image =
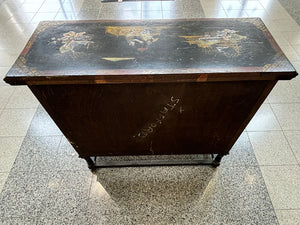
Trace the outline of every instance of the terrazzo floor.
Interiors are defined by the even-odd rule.
[[[279,1],[281,4],[293,18],[300,26],[300,1],[296,0],[279,0]]]
[[[300,224],[300,81],[299,77],[289,81],[279,82],[240,137],[232,149],[229,156],[224,157],[221,167],[215,168],[204,166],[176,166],[105,168],[99,169],[93,174],[88,170],[85,161],[78,158],[76,153],[44,110],[26,87],[14,87],[6,85],[2,79],[24,46],[37,24],[41,20],[92,19],[157,19],[219,17],[261,17],[285,53],[298,71],[300,71],[300,26],[278,0],[216,0],[134,1],[119,3],[102,3],[98,0],[7,0],[0,3],[0,198],[0,224],[165,224]]]
[[[243,223],[266,224],[278,224],[274,210],[248,136],[245,131],[231,150],[231,155],[224,158],[222,165],[216,169],[210,166],[169,166],[147,167],[100,168],[93,174],[88,170],[85,161],[78,158],[77,154],[52,121],[43,108],[39,106],[33,118],[15,161],[0,196],[0,208],[2,223],[19,223],[20,219],[27,219],[29,224],[223,224],[239,224]],[[34,131],[37,129],[44,132],[40,133]]]

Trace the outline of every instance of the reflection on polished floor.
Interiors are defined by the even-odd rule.
[[[297,0],[281,5],[282,0],[200,0],[150,1],[128,1],[121,3],[103,3],[99,0],[0,0],[0,192],[0,224],[285,224],[299,224],[300,216],[300,77],[287,81],[279,82],[235,144],[230,155],[225,157],[221,166],[216,169],[206,166],[140,167],[99,169],[95,175],[89,171],[84,161],[78,158],[76,153],[50,118],[31,93],[27,87],[8,86],[2,79],[24,46],[39,21],[44,20],[99,19],[157,19],[222,17],[261,17],[283,50],[297,70],[300,71],[300,32],[299,19],[294,12],[300,9]]]

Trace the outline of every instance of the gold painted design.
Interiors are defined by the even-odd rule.
[[[124,58],[110,57],[112,58],[106,57],[101,58],[108,61],[118,62],[116,61],[119,61],[132,60],[136,58]]]
[[[131,26],[107,26],[106,29],[106,33],[112,34],[113,35],[117,37],[124,36],[127,42],[130,46],[135,46],[136,44],[140,44],[144,45],[149,46],[158,40],[162,30],[169,27],[163,27],[165,26],[159,27],[151,27],[135,26],[137,27]],[[147,47],[138,49],[139,51],[143,51],[147,50]]]
[[[18,60],[16,62],[17,67],[15,69],[15,73],[22,74],[30,74],[32,76],[38,76],[39,74],[35,67],[27,67],[26,64],[26,60],[24,56],[19,56]]]
[[[62,46],[59,47],[60,54],[71,53],[72,58],[77,58],[80,54],[80,52],[76,50],[81,48],[84,47],[88,50],[90,46],[93,42],[94,43],[91,36],[86,34],[86,32],[81,32],[77,33],[73,31],[69,31],[69,32],[63,34],[63,37],[60,38],[52,37],[50,42],[48,43],[51,44],[57,45],[56,44],[61,42]]]
[[[271,64],[267,64],[263,66],[262,71],[266,71],[273,65]]]
[[[205,33],[204,35],[192,36],[180,36],[180,37],[185,39],[185,42],[189,43],[191,45],[196,45],[201,48],[204,48],[207,53],[212,53],[217,52],[222,53],[227,57],[236,57],[240,55],[240,49],[241,47],[239,43],[243,40],[248,38],[245,36],[240,35],[239,36],[238,31],[227,29],[225,29],[221,31],[217,31],[216,33]],[[215,48],[212,47],[215,46]]]
[[[267,29],[265,25],[264,24],[261,19],[257,18],[240,18],[239,20],[242,22],[246,23],[250,23],[257,27],[260,30],[264,32],[265,31],[267,31]]]

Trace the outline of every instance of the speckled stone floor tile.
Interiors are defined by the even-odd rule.
[[[278,223],[261,175],[260,170],[256,167],[226,167],[215,169],[205,166],[176,166],[174,167],[145,167],[109,169],[99,169],[93,179],[90,195],[90,200],[83,214],[76,221],[80,224],[96,221],[100,224],[220,224],[276,224]]]
[[[0,220],[0,224],[3,225],[33,225],[37,224],[37,219],[35,218],[18,217],[16,218],[1,218]]]
[[[70,221],[74,220],[83,210],[83,208],[88,200],[88,196],[87,192],[81,192],[70,190],[66,191],[61,191],[49,194],[44,200],[43,202],[45,206],[45,210],[43,210],[39,216],[46,219],[51,220],[54,225],[55,223],[55,219],[57,218],[66,219]]]
[[[41,213],[45,209],[44,205],[42,201],[47,191],[47,186],[49,179],[49,174],[34,173],[22,172],[16,173],[10,173],[10,174],[6,182],[0,195],[0,218],[13,217],[20,217],[25,216],[30,217],[34,217]]]
[[[4,86],[0,86],[0,109],[1,109],[5,108],[10,98],[15,90],[13,87],[6,86],[2,85]]]
[[[0,137],[0,172],[9,172],[15,160],[16,156],[17,156],[21,145],[23,141],[23,137]]]
[[[32,120],[28,130],[27,135],[34,136],[43,136],[58,135],[62,135],[61,131],[60,130],[42,106],[40,105],[37,109],[37,110]]]
[[[292,104],[271,104],[271,106],[282,128],[282,130],[286,131],[287,130],[300,130],[300,103],[294,103]]]
[[[25,136],[27,132],[28,128],[35,113],[36,109],[3,109],[0,115],[0,121],[1,127],[0,132],[0,136]]]
[[[142,12],[141,11],[133,10],[129,10],[117,12],[118,11],[111,12],[102,10],[99,12],[98,19],[123,19],[134,20],[141,19]]]
[[[45,170],[49,169],[48,164],[52,169],[55,164],[54,160],[61,140],[61,136],[40,136],[35,137],[31,136],[26,136],[22,144],[18,155],[13,166],[12,170],[17,171],[31,171],[35,168]],[[52,155],[52,158],[48,157]]]
[[[99,9],[95,8],[97,9],[87,11],[83,10],[80,10],[77,15],[77,18],[81,20],[96,20],[98,17],[99,13]]]
[[[34,132],[29,132],[24,140],[17,158],[1,194],[0,199],[1,206],[0,210],[4,218],[28,216],[37,219],[37,224],[170,224],[206,224],[213,220],[212,224],[238,224],[252,222],[259,224],[278,223],[268,195],[247,134],[245,131],[233,147],[230,155],[225,157],[220,167],[215,169],[210,166],[180,166],[146,167],[104,168],[97,170],[96,175],[92,175],[83,159],[79,159],[74,149],[62,135],[52,136],[35,136]],[[43,113],[43,109],[39,108],[36,117]],[[33,119],[31,126],[40,121]],[[183,156],[187,158],[192,156]]]
[[[281,224],[296,225],[300,225],[300,209],[296,210],[276,210],[276,214],[280,223]]]
[[[227,166],[257,166],[258,164],[250,141],[248,136],[246,132],[243,132],[238,139],[231,149],[229,153],[229,155],[227,155],[222,158],[221,165],[222,167]]]
[[[300,2],[297,0],[278,0],[281,4],[293,18],[300,26],[300,19],[299,12]]]
[[[270,104],[262,104],[261,106],[249,123],[246,128],[247,131],[264,131],[277,130],[281,130],[281,128],[270,106]]]
[[[148,162],[151,161],[154,165],[156,161],[166,161],[181,162],[190,160],[196,162],[210,164],[212,160],[211,154],[202,155],[198,155],[194,154],[195,155],[166,155],[132,156],[115,156],[113,157],[109,156],[101,157],[97,157],[97,165],[105,165],[112,161],[114,162],[118,162],[122,161],[124,163],[135,161],[139,162],[141,165],[144,161]],[[241,134],[241,135],[230,151],[229,155],[224,156],[222,160],[221,166],[257,166],[258,164],[254,154],[253,149],[248,136],[246,132]],[[67,151],[71,153],[76,151],[68,143],[64,143],[64,146],[69,146],[63,149],[68,149]],[[66,138],[64,141],[66,142]]]
[[[78,214],[78,211],[82,210],[81,206],[85,206],[84,201],[87,201],[91,184],[92,175],[90,171],[58,171],[54,174],[50,172],[22,172],[10,173],[10,174],[0,196],[0,217],[6,218],[13,217],[23,217],[21,216],[33,217],[54,218],[57,216],[71,217]]]
[[[287,103],[300,102],[300,96],[298,96],[296,90],[289,82],[290,81],[280,81],[282,82],[278,82],[268,97],[269,104],[270,103]]]
[[[250,132],[248,133],[259,165],[286,165],[297,164],[297,161],[291,148],[285,137],[284,133],[281,131],[272,131],[270,132]]]
[[[8,172],[0,172],[0,194],[2,190],[9,174]]]
[[[82,159],[78,158],[78,155],[68,142],[67,144],[66,138],[62,141],[62,136],[26,136],[20,150],[12,169],[14,171],[49,171],[72,170],[80,170],[87,171],[88,169],[86,162]]]
[[[300,131],[285,131],[284,133],[295,156],[299,164],[300,160]]]
[[[8,86],[8,84],[3,81],[5,80],[3,80],[5,76],[9,69],[9,67],[0,67],[0,86]]]
[[[263,174],[267,189],[272,200],[273,205],[275,210],[294,209],[300,209],[300,191],[299,193],[300,187],[300,165],[290,165],[288,166],[280,166],[282,167],[274,166],[265,166],[261,167],[262,174]]]
[[[269,26],[277,41],[297,68],[299,61],[298,49],[300,29],[284,9],[299,23],[299,0],[239,0],[235,1],[201,0],[150,1],[146,3],[139,1],[129,1],[122,3],[103,3],[99,0],[63,0],[61,6],[51,0],[0,0],[0,30],[5,32],[0,33],[0,88],[2,92],[0,99],[0,136],[26,136],[10,173],[6,172],[0,176],[0,183],[3,187],[0,197],[0,224],[40,225],[45,224],[59,225],[64,224],[102,224],[106,225],[133,224],[161,225],[170,224],[216,224],[236,225],[247,224],[299,224],[299,210],[289,209],[298,206],[299,172],[295,172],[299,163],[299,116],[298,78],[277,87],[262,107],[247,128],[247,132],[242,133],[228,155],[223,158],[221,165],[217,168],[206,166],[176,166],[106,168],[98,169],[94,175],[88,170],[85,160],[79,159],[77,154],[43,108],[39,106],[36,113],[32,110],[9,110],[4,108],[22,108],[23,104],[21,96],[22,92],[13,94],[15,90],[6,88],[7,84],[2,81],[11,64],[22,49],[40,20],[93,19],[168,19],[212,17],[261,16]],[[278,151],[285,153],[289,146],[298,160],[293,167],[290,160],[279,160],[279,164],[288,163],[287,166],[268,166],[262,167],[264,179],[260,171],[259,162],[266,162],[263,157],[256,159],[249,137],[253,132],[262,131],[270,134],[283,131],[288,145],[277,139],[280,143],[273,141],[268,154],[272,154],[271,160],[276,157]],[[9,96],[21,97],[17,102],[9,103]],[[28,101],[31,105],[25,107],[36,108],[36,102]],[[21,125],[15,122],[14,118],[23,119]],[[184,160],[193,157],[183,156]]]
[[[18,86],[20,87],[15,87],[15,90],[8,102],[6,106],[6,108],[31,108],[35,109],[38,107],[39,103],[38,101],[32,93],[29,88],[25,86],[26,87]]]
[[[49,225],[66,224],[74,224],[73,218],[69,218],[65,217],[56,216],[53,218],[46,218],[42,217],[37,219],[37,224],[40,225],[40,224],[45,225]]]
[[[93,0],[89,0],[91,1],[83,1],[82,6],[81,4],[81,9],[82,11],[86,11],[93,10],[101,8],[102,4],[101,5],[101,1]]]

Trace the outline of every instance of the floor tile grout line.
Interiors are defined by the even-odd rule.
[[[40,217],[34,217],[36,216],[31,217],[27,216],[11,216],[9,217],[4,217],[4,219],[19,219],[17,218],[25,219],[23,218],[32,219],[36,219]]]
[[[39,11],[46,1],[47,0],[44,0],[40,7],[36,10],[35,15],[31,18],[30,23],[32,22],[35,17],[39,12]],[[40,23],[38,22],[33,22],[36,23]],[[53,20],[55,18],[54,16]]]
[[[299,130],[297,129],[286,129],[282,130],[256,130],[246,131],[249,132],[269,132],[284,131],[300,131],[300,128]]]
[[[3,186],[4,188],[8,180],[11,173],[13,173],[13,172],[12,170],[16,161],[16,160],[18,157],[20,153],[20,151],[25,139],[25,135],[24,137],[21,144],[17,154],[16,155],[16,156],[12,164],[10,171],[9,170],[8,175],[5,181],[4,182]],[[4,189],[3,187],[2,190],[0,191],[0,195]],[[20,172],[22,172],[21,170]]]
[[[221,4],[221,7],[225,14],[227,18],[229,18],[228,15],[228,14],[223,5],[224,4],[219,3]]]
[[[37,174],[53,173],[54,172],[77,172],[81,171],[82,172],[84,171],[85,172],[89,170],[76,169],[72,169],[60,170],[62,169],[56,170],[19,170],[18,168],[18,172],[24,173]],[[9,173],[9,175],[11,171],[9,172],[2,172],[5,173]]]
[[[300,104],[300,102],[298,99],[297,101],[291,102],[270,102],[267,104],[296,104],[294,103]]]
[[[9,174],[11,169],[8,171],[6,171],[0,170],[0,175],[1,173],[5,174]]]
[[[284,131],[283,130],[283,134],[291,150],[293,154],[295,159],[296,159],[296,163],[297,161],[299,168],[300,166],[300,160],[299,162],[294,151],[286,135]]]
[[[250,143],[253,153],[257,162],[258,167],[260,167],[260,166],[255,153],[253,144],[252,143],[252,142],[248,133],[248,131],[245,131],[248,139]]]
[[[37,107],[5,107],[2,109],[7,110],[12,110],[16,109],[20,110],[25,109],[37,109]],[[7,105],[9,103],[8,101]]]
[[[260,174],[264,182],[266,192],[267,192],[269,199],[273,209],[273,211],[275,215],[277,223],[279,224],[279,222],[275,209],[272,199],[269,192],[268,187],[267,187],[265,178],[261,170],[261,166],[259,165],[258,161],[257,162],[258,164],[258,168],[260,172]],[[254,148],[254,147],[247,131],[246,131],[248,139],[249,139],[251,146],[253,150],[254,155],[256,159],[257,160],[255,153]]]
[[[95,174],[96,178],[96,182],[97,180],[97,174],[92,172],[91,173],[91,180],[89,190],[88,188],[87,198],[90,199],[90,195],[92,190],[93,181],[93,177]]]
[[[265,12],[269,13],[268,12],[266,8],[262,3],[261,0],[258,0],[258,1],[261,5],[265,11]]]
[[[27,137],[28,130],[33,120],[34,116],[34,114],[35,116],[37,109],[33,115],[28,127],[25,135],[23,139],[19,149],[18,152],[18,153],[15,158],[11,168],[9,172],[9,175],[7,176],[9,176],[12,170],[18,156],[19,156],[21,148],[24,142],[26,135]],[[4,183],[4,186],[5,184],[7,180],[7,178]],[[0,136],[0,138],[2,137],[4,136]],[[7,137],[6,135],[5,137]],[[21,137],[23,137],[22,135]]]
[[[5,102],[4,106],[2,110],[2,114],[6,108],[6,107],[8,104],[13,95],[16,91],[15,87],[14,89],[13,87],[13,92],[11,94],[7,99],[6,104]]]
[[[45,2],[47,0],[44,0],[42,4],[40,6],[35,12],[33,16],[29,22],[30,24],[32,21],[34,17],[35,19],[35,17],[42,6]]]
[[[20,137],[28,137],[26,136],[35,137],[50,137],[63,136],[63,134],[61,135],[56,134],[54,135],[27,135],[27,132],[25,136],[15,136],[11,135],[13,136],[5,135],[0,135],[0,138],[5,138]]]
[[[276,164],[278,165],[268,164],[261,164],[260,167],[284,167],[295,166],[299,166],[297,161],[295,164],[282,164],[280,165]]]
[[[269,132],[282,131],[279,129],[271,129],[265,130],[267,129],[263,130],[256,130],[254,129],[248,130],[250,128],[247,128],[247,133],[248,132]]]
[[[260,167],[283,167],[294,166],[298,166],[298,164],[286,164],[284,165],[260,165]]]
[[[268,102],[270,103],[263,103],[266,104],[281,104],[285,105],[292,104],[300,104],[300,102],[299,101],[295,102],[286,102],[272,103]],[[300,75],[299,74],[299,76],[300,76]]]
[[[300,163],[297,158],[291,146],[289,141],[288,140],[284,132],[284,130],[283,130],[278,118],[277,117],[277,116],[274,111],[272,106],[270,103],[270,107],[279,125],[281,129],[285,139],[288,144],[288,146],[289,146],[292,153],[295,159],[299,166],[300,166]]]
[[[283,211],[291,211],[298,210],[296,211],[300,210],[300,208],[295,208],[291,209],[276,209],[275,211],[277,210],[280,211],[278,210]]]

